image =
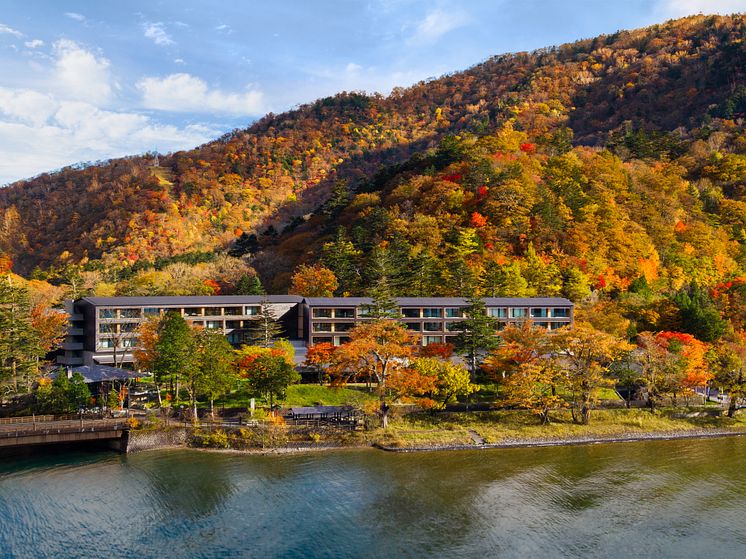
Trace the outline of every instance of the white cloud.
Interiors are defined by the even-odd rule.
[[[428,14],[416,27],[414,32],[407,42],[413,45],[423,45],[435,43],[441,37],[451,31],[467,24],[470,20],[467,14],[461,11],[447,12],[440,9],[435,9]]]
[[[172,61],[176,64],[182,65],[186,63],[185,62],[182,58],[177,58]]]
[[[63,39],[54,43],[55,65],[55,77],[61,93],[68,99],[81,100],[97,104],[104,104],[109,101],[112,91],[110,73],[110,63],[106,58],[98,56],[83,48],[73,41]]]
[[[700,13],[707,14],[727,14],[746,12],[746,0],[659,0],[655,10],[663,17],[668,17],[673,18]]]
[[[174,44],[172,37],[166,32],[164,24],[160,22],[155,23],[146,23],[143,25],[145,37],[152,40],[157,45],[162,46],[166,46]]]
[[[137,82],[136,86],[142,93],[144,107],[152,109],[176,112],[221,113],[241,116],[258,114],[263,112],[263,94],[256,90],[250,90],[242,93],[228,92],[217,89],[210,89],[206,83],[201,79],[186,73],[177,73],[162,77],[146,77]]]
[[[67,17],[76,21],[80,21],[81,22],[86,20],[85,16],[81,14],[73,12],[66,12],[64,15]]]
[[[180,127],[159,123],[144,115],[128,112],[107,111],[85,102],[61,100],[51,95],[29,90],[0,88],[0,185],[8,182],[81,161],[93,161],[143,152],[155,148],[165,151],[190,148],[218,135],[221,131],[202,125],[191,125]]]
[[[19,38],[24,36],[24,34],[17,30],[12,28],[5,24],[0,23],[0,34],[9,34]]]
[[[23,44],[28,48],[34,49],[37,48],[44,46],[44,41],[39,39],[32,39],[34,40],[24,42],[26,43]]]

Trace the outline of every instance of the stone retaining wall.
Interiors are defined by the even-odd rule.
[[[186,446],[191,437],[190,429],[182,427],[174,427],[174,428],[151,430],[135,430],[129,431],[125,447],[125,452],[130,453],[159,448],[179,446]]]

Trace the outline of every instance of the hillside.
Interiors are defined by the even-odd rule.
[[[644,194],[657,198],[667,217],[685,223],[693,220],[714,226],[721,214],[701,214],[701,199],[692,192],[680,200],[678,190],[692,190],[691,178],[704,180],[741,214],[739,178],[726,180],[703,170],[701,157],[694,169],[683,160],[693,149],[705,159],[716,152],[727,158],[740,156],[740,117],[746,103],[743,91],[746,56],[744,16],[714,17],[695,16],[636,31],[626,31],[535,52],[497,56],[462,72],[392,92],[388,97],[343,93],[280,115],[269,115],[251,126],[195,149],[162,157],[156,169],[150,157],[123,158],[81,169],[71,168],[13,184],[0,193],[0,248],[14,260],[14,269],[22,273],[79,262],[91,267],[120,270],[173,255],[226,249],[241,233],[257,233],[259,246],[282,248],[274,270],[260,258],[257,265],[266,277],[279,271],[276,288],[287,286],[290,272],[299,261],[311,260],[306,247],[320,247],[331,232],[319,210],[336,184],[339,194],[345,180],[350,191],[384,189],[388,206],[410,207],[432,220],[453,219],[452,227],[467,226],[458,215],[479,207],[472,193],[463,185],[447,207],[430,206],[419,194],[393,196],[392,182],[370,180],[381,167],[401,164],[417,153],[425,160],[447,135],[491,136],[509,126],[535,148],[516,152],[501,144],[489,148],[479,147],[484,156],[518,157],[520,168],[492,181],[490,196],[513,197],[506,185],[517,180],[534,184],[533,198],[519,199],[485,212],[493,250],[515,256],[532,240],[539,251],[547,250],[546,232],[536,233],[536,211],[557,212],[550,200],[544,200],[547,158],[564,152],[570,145],[611,146],[625,161],[609,159],[608,165],[624,168],[624,173],[653,172],[662,165],[687,187],[653,186]],[[636,208],[626,207],[628,223],[618,236],[644,232],[653,239],[662,232],[648,230]],[[575,154],[581,167],[608,155],[578,148]],[[577,221],[583,208],[567,205],[554,219]],[[447,154],[435,166],[457,165],[461,154]],[[523,239],[520,246],[503,239],[502,226]],[[349,223],[358,213],[339,207],[341,224]],[[651,153],[624,147],[633,140],[642,146],[647,137]],[[502,224],[506,208],[522,214],[508,225]],[[556,250],[567,250],[567,238],[551,238]],[[652,257],[650,247],[639,246],[640,258]],[[651,131],[675,131],[675,136],[650,136]],[[661,160],[666,163],[633,163],[633,159]],[[303,244],[303,250],[291,249],[292,242]],[[586,193],[597,204],[597,192]],[[614,268],[626,278],[632,272]],[[661,153],[661,139],[670,147]]]

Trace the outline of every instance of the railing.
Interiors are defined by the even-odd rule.
[[[128,421],[123,419],[69,419],[65,420],[23,422],[15,424],[0,424],[0,438],[19,438],[27,436],[73,433],[79,433],[109,431],[118,431],[130,428]]]

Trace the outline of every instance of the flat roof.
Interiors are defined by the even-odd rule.
[[[216,296],[183,296],[87,297],[78,300],[96,306],[213,306],[227,305],[258,304],[264,301],[271,303],[306,303],[310,306],[345,306],[354,307],[372,303],[372,297],[303,297],[295,295],[271,295],[261,296],[225,295]],[[499,297],[484,299],[486,306],[575,306],[572,302],[566,298],[552,297],[517,298]],[[468,297],[399,297],[394,299],[400,307],[417,306],[468,306]]]
[[[570,300],[565,298],[547,298],[543,297],[527,298],[513,298],[502,297],[498,298],[484,298],[486,306],[575,306]],[[468,306],[468,298],[462,297],[399,297],[394,299],[400,307],[417,306]],[[372,303],[372,298],[366,297],[313,297],[304,299],[309,306],[358,306]]]
[[[302,303],[303,297],[292,295],[273,295],[259,296],[229,295],[225,296],[217,295],[215,296],[143,296],[129,297],[125,296],[117,297],[85,297],[79,300],[95,306],[216,306],[225,305],[258,304],[264,301],[271,303]]]

